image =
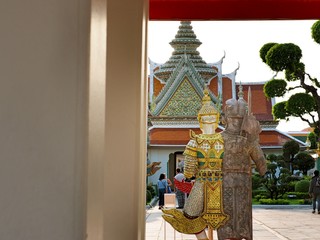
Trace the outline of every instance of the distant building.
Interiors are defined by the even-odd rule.
[[[238,89],[240,84],[235,80],[237,71],[239,67],[232,72],[227,74],[222,73],[222,67],[225,56],[215,63],[206,63],[202,58],[197,50],[202,43],[197,39],[195,34],[189,21],[182,21],[175,37],[169,44],[175,49],[168,61],[163,64],[159,64],[149,60],[150,65],[149,88],[148,142],[148,155],[151,162],[161,162],[160,169],[157,173],[150,177],[149,182],[156,182],[160,173],[164,172],[172,179],[175,173],[175,168],[181,165],[183,158],[182,154],[189,139],[190,128],[197,133],[201,133],[197,119],[197,114],[201,106],[201,100],[203,96],[204,86],[210,90],[210,95],[214,103],[218,107],[222,107],[226,100],[230,98],[237,98]],[[248,88],[251,87],[252,99],[252,111],[261,124],[262,132],[260,135],[260,143],[262,148],[266,154],[273,152],[281,152],[282,146],[287,140],[294,140],[304,147],[304,142],[276,129],[278,122],[273,120],[272,111],[272,107],[274,103],[274,99],[267,99],[263,92],[263,88],[264,82],[252,82],[250,83],[242,83],[244,97],[247,101],[247,96]],[[218,131],[222,131],[224,129],[221,124]]]

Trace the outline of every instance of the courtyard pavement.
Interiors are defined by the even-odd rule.
[[[320,214],[312,214],[312,209],[311,205],[281,206],[268,206],[253,206],[253,240],[320,240]],[[157,205],[146,210],[146,240],[196,240],[195,235],[187,235],[174,231],[170,224],[164,222],[161,210],[159,210]],[[212,236],[214,240],[218,239],[215,230]]]

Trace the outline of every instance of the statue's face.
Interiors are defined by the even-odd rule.
[[[248,113],[248,108],[247,103],[243,100],[239,99],[239,100],[234,99],[230,99],[226,101],[225,112],[225,116],[230,117],[236,117],[241,118]]]
[[[227,124],[226,128],[232,131],[236,132],[240,132],[241,131],[242,121],[243,123],[243,118],[229,117],[227,117]]]
[[[238,101],[234,99],[230,99],[226,101],[225,111],[225,115],[228,116],[237,116],[238,114]]]
[[[201,122],[204,124],[213,124],[217,122],[216,115],[204,115],[202,116],[201,117]]]
[[[247,114],[248,108],[247,103],[242,99],[237,100],[235,99],[230,99],[226,101],[225,111],[225,115],[226,129],[227,129],[234,132],[240,132],[242,127],[243,117]]]
[[[204,115],[200,117],[200,127],[203,133],[206,134],[211,134],[215,133],[215,129],[216,129],[218,125],[217,120],[217,115]]]

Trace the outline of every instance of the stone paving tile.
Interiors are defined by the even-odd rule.
[[[306,208],[279,209],[253,209],[253,219],[260,222],[269,232],[273,232],[277,237],[276,239],[297,240],[313,240],[320,239],[320,235],[318,229],[320,225],[320,215],[316,215],[311,213],[310,208],[306,207]],[[254,226],[254,234],[255,232],[255,224]]]
[[[253,208],[253,240],[315,240],[320,239],[319,227],[320,225],[320,215],[311,213],[311,206],[297,207],[282,207],[284,208],[279,207],[275,208],[265,207]],[[156,207],[146,210],[146,240],[196,240],[195,235],[188,235],[179,233],[173,230],[171,226],[167,223],[165,223],[161,216],[162,212]],[[216,232],[214,231],[213,239],[217,240]]]

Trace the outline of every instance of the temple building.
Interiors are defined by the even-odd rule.
[[[201,102],[204,88],[208,88],[210,96],[217,108],[223,109],[223,105],[227,99],[236,98],[241,85],[246,102],[249,87],[251,89],[252,103],[252,111],[261,124],[262,132],[260,135],[260,144],[265,154],[282,152],[282,146],[286,141],[293,140],[297,141],[301,146],[305,146],[304,142],[276,129],[278,122],[273,120],[272,109],[275,100],[266,98],[263,92],[263,87],[265,82],[243,82],[241,83],[236,81],[236,74],[239,67],[230,73],[224,74],[222,71],[224,56],[216,63],[206,63],[202,58],[197,50],[202,43],[197,38],[194,32],[190,21],[181,21],[178,32],[175,37],[170,43],[174,50],[168,61],[163,64],[159,64],[149,60],[150,67],[149,84],[148,148],[148,158],[150,162],[161,162],[159,171],[150,177],[149,182],[156,182],[160,173],[166,173],[171,180],[175,173],[175,168],[179,166],[183,168],[183,151],[189,139],[189,129],[200,133],[197,114],[201,106]],[[219,132],[224,129],[223,125],[219,125]]]

